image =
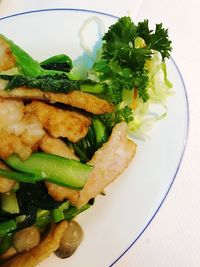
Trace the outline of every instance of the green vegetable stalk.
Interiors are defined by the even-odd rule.
[[[1,223],[0,224],[0,237],[4,237],[5,236],[9,233],[13,231],[17,228],[17,224],[16,224],[15,220],[12,219],[5,222]]]
[[[0,255],[4,254],[11,246],[12,244],[12,234],[10,233],[8,234],[4,237],[0,243]]]
[[[69,187],[75,189],[81,189],[84,185],[89,175],[93,168],[92,166],[73,160],[68,159],[64,158],[54,155],[45,153],[35,152],[29,158],[24,161],[21,160],[17,155],[13,154],[7,159],[5,161],[8,165],[14,169],[22,172],[22,180],[29,183],[44,180],[63,186]],[[9,172],[5,173],[0,170],[0,174],[7,174],[3,176],[16,180],[15,177],[20,182],[20,173],[13,172]]]

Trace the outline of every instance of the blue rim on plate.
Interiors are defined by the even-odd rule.
[[[124,255],[136,242],[141,236],[150,224],[160,209],[168,194],[174,182],[182,161],[186,147],[188,138],[189,126],[189,104],[186,87],[181,72],[174,59],[171,58],[172,61],[181,79],[182,84],[184,89],[184,93],[186,102],[186,108],[187,114],[186,112],[187,118],[186,124],[185,135],[182,150],[180,154],[180,158],[172,180],[165,194],[158,207],[152,216],[149,221],[138,235],[122,254],[108,267],[110,267],[114,266],[114,264],[118,262],[120,258],[124,256]],[[0,21],[3,20],[23,15],[27,15],[33,13],[45,12],[60,11],[76,11],[85,12],[102,15],[117,19],[120,17],[111,14],[99,11],[85,9],[67,8],[53,8],[51,9],[43,9],[27,11],[9,15],[0,18]]]

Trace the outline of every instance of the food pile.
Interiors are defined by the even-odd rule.
[[[0,35],[0,193],[1,200],[0,213],[0,260],[3,266],[34,266],[54,252],[61,258],[69,257],[77,248],[83,237],[82,228],[72,219],[93,205],[97,196],[126,169],[136,152],[136,143],[128,137],[129,132],[139,136],[144,134],[148,122],[149,108],[154,102],[163,105],[170,94],[171,83],[167,79],[166,65],[164,60],[170,56],[171,43],[168,37],[168,31],[159,23],[154,31],[150,30],[147,19],[135,25],[129,17],[122,17],[106,31],[102,39],[102,46],[92,67],[85,76],[80,78],[77,68],[73,69],[73,63],[69,56],[62,54],[51,57],[41,63],[35,60],[21,48],[4,36]]]

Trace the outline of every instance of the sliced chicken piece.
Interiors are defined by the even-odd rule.
[[[13,180],[5,178],[0,176],[0,193],[6,193],[10,191],[14,186],[16,182]],[[4,169],[7,170],[9,169],[4,163],[0,161],[0,169]]]
[[[62,200],[67,199],[71,201],[71,202],[75,202],[79,197],[79,191],[75,190],[65,187],[60,186],[52,183],[47,182],[45,183],[48,191],[48,194],[53,197],[56,201],[64,201]]]
[[[90,126],[91,122],[90,118],[87,117],[77,112],[65,110],[60,109],[38,101],[33,101],[32,103],[26,106],[26,111],[31,113],[35,115],[39,120],[42,124],[44,128],[45,129],[54,137],[65,137],[71,141],[76,142],[82,138],[85,137],[88,131],[88,127]]]
[[[74,200],[74,204],[78,207],[80,207],[87,203],[90,199],[95,197],[102,192],[106,187],[108,185],[116,179],[127,167],[130,162],[134,156],[136,151],[136,144],[131,140],[127,138],[128,130],[128,126],[125,122],[121,122],[115,126],[110,137],[108,142],[103,145],[94,155],[92,159],[87,163],[91,165],[95,167],[94,168],[91,174],[84,187],[80,192],[80,195],[78,199]]]
[[[44,152],[57,155],[63,157],[71,159],[79,160],[79,159],[74,153],[74,151],[69,148],[64,141],[60,140],[62,139],[55,138],[47,134],[43,137],[43,138],[41,142],[40,147]]]
[[[74,205],[80,208],[85,204],[92,198],[96,197],[100,193],[124,171],[134,156],[136,151],[136,144],[131,140],[127,138],[128,125],[124,122],[121,122],[115,126],[109,139],[101,148],[97,150],[93,157],[88,163],[94,167],[83,189],[79,191],[74,190],[62,187],[56,188],[54,186],[48,187],[49,194],[56,200],[61,201],[65,199],[69,199]]]
[[[2,129],[9,126],[10,125],[16,124],[17,125],[22,120],[25,109],[23,102],[19,100],[9,100],[1,98],[0,99],[0,129]]]
[[[0,145],[0,157],[4,159],[14,153],[18,154],[22,159],[26,159],[32,152],[32,151],[36,149],[40,141],[45,134],[43,127],[39,120],[33,114],[29,114],[25,113],[25,107],[22,101],[19,100],[5,99],[0,98],[0,136],[1,140]]]
[[[45,238],[40,243],[38,246],[26,252],[17,254],[15,257],[0,265],[3,267],[34,267],[40,263],[45,259],[49,257],[52,253],[58,249],[60,242],[61,239],[65,230],[66,230],[68,225],[67,221],[62,221],[61,223],[53,225],[51,229]]]
[[[1,140],[0,145],[0,158],[5,159],[11,155],[11,154],[15,153],[23,160],[24,160],[30,156],[32,152],[32,150],[31,146],[25,145],[20,137],[14,134],[8,134],[8,133],[4,131],[5,132],[0,131],[0,136]]]
[[[0,71],[5,71],[14,67],[15,67],[15,59],[13,55],[12,54],[9,44],[0,36]]]
[[[28,99],[43,100],[61,103],[85,110],[88,112],[95,114],[102,114],[112,112],[114,109],[113,105],[112,105],[105,100],[99,98],[91,94],[79,91],[70,91],[72,92],[66,94],[62,93],[56,93],[44,92],[38,89],[33,88],[33,89],[22,87],[17,88],[10,91],[8,91],[2,90],[5,88],[7,81],[1,80],[0,81],[0,96],[6,98],[13,98]]]
[[[91,94],[79,91],[72,91],[67,94],[62,94],[56,93],[58,94],[52,93],[46,93],[45,96],[48,99],[52,101],[63,103],[69,105],[85,110],[94,114],[103,114],[112,112],[115,108],[109,103],[105,100],[99,98]]]
[[[23,133],[21,133],[20,137],[25,145],[30,146],[34,151],[39,145],[41,140],[45,134],[45,132],[42,125],[36,116],[33,115],[35,114],[29,113],[25,113],[22,120],[22,125],[24,126],[24,130]],[[8,128],[11,129],[12,127]]]
[[[41,100],[46,100],[45,95],[46,93],[38,89],[32,88],[20,87],[9,91],[5,90],[4,89],[8,83],[6,80],[0,79],[0,97],[6,98],[9,99],[21,99],[19,100],[28,99],[26,100],[30,99]]]

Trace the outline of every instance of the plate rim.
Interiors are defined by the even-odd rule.
[[[190,125],[190,110],[187,90],[186,87],[182,74],[175,60],[171,57],[170,58],[170,59],[174,65],[180,78],[183,88],[185,101],[186,103],[186,123],[183,143],[182,145],[182,149],[180,153],[180,157],[176,168],[172,179],[160,203],[155,211],[148,221],[148,222],[142,229],[137,236],[133,241],[127,248],[125,251],[123,251],[109,267],[111,267],[115,265],[128,251],[137,241],[143,234],[158,213],[167,197],[173,185],[181,165],[183,160],[188,142],[188,138]],[[0,21],[8,19],[15,17],[31,14],[36,13],[46,12],[61,11],[75,11],[96,14],[106,16],[116,19],[119,19],[119,16],[118,16],[108,13],[100,11],[87,9],[77,8],[46,8],[42,9],[38,9],[20,12],[11,14],[6,16],[0,17]]]

